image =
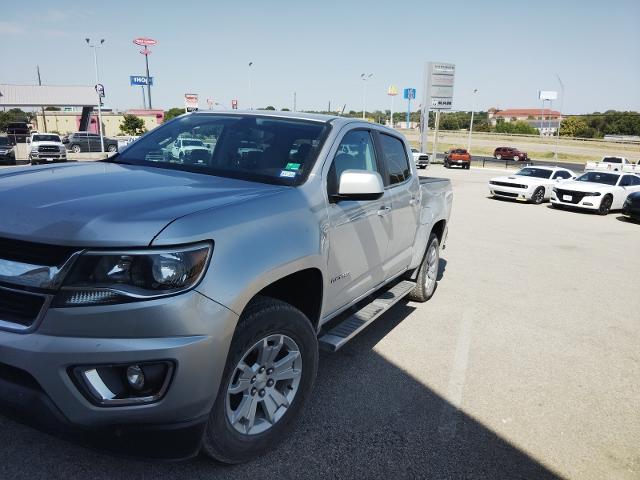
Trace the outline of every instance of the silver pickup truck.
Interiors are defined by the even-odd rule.
[[[318,366],[319,348],[336,351],[399,300],[427,301],[435,292],[440,250],[446,238],[453,193],[448,179],[419,178],[406,140],[394,130],[355,119],[305,114],[255,112],[195,113],[180,116],[148,133],[106,161],[0,170],[0,409],[57,432],[78,433],[106,444],[153,456],[188,457],[201,451],[224,463],[248,461],[277,444],[293,426],[311,392]],[[179,160],[170,151],[180,138],[198,139],[211,146]]]

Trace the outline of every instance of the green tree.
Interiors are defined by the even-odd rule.
[[[180,108],[174,107],[164,112],[164,122],[166,122],[184,113],[186,113],[185,112],[184,108]]]
[[[147,131],[143,120],[135,115],[131,114],[125,114],[122,124],[120,126],[120,131],[125,134],[130,135],[141,135]]]
[[[281,111],[290,111],[290,109],[285,107],[286,108],[282,108]]]
[[[48,106],[43,110],[48,111],[61,111],[61,108],[56,106]]]
[[[271,111],[276,110],[275,107],[274,107],[270,105],[266,107],[265,110],[269,110]]]
[[[561,136],[565,136],[576,137],[579,131],[583,131],[588,128],[587,122],[583,119],[579,117],[568,117],[561,122],[560,133]]]
[[[13,108],[6,111],[0,111],[0,131],[6,131],[7,125],[12,122],[30,122],[34,116],[32,112],[25,112],[18,108]]]

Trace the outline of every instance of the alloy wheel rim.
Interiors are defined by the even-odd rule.
[[[227,387],[225,406],[228,421],[237,432],[248,435],[255,435],[266,431],[282,419],[297,394],[302,374],[302,359],[300,350],[295,341],[286,335],[274,334],[260,340],[247,350],[235,368]]]
[[[435,244],[431,244],[426,258],[427,264],[427,268],[425,278],[425,287],[427,294],[431,294],[435,287],[436,282],[437,278],[438,266],[438,258],[437,249]]]

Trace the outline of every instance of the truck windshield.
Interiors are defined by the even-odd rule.
[[[315,161],[329,128],[328,123],[305,120],[254,115],[197,113],[180,117],[157,128],[130,145],[121,153],[109,161],[120,163],[188,171],[211,175],[268,183],[288,185],[299,185],[305,180]],[[198,145],[205,148],[191,149],[179,148],[182,139],[182,145]]]
[[[609,163],[621,164],[622,163],[622,159],[618,157],[604,157],[602,161],[602,162]]]
[[[34,135],[33,137],[33,141],[36,142],[42,142],[46,141],[51,142],[60,142],[60,138],[56,135]]]
[[[527,167],[522,169],[515,174],[521,176],[526,176],[540,178],[545,178],[547,179],[551,177],[552,172],[551,170]]]
[[[8,138],[6,137],[0,137],[0,146],[4,145],[8,145],[9,143]]]
[[[608,173],[598,172],[594,171],[590,171],[585,173],[577,178],[576,177],[576,181],[585,182],[589,182],[598,183],[615,186],[619,178],[619,175]]]

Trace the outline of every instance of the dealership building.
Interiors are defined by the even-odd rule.
[[[37,112],[33,127],[40,132],[55,132],[64,135],[81,130],[82,111],[78,110],[68,110],[64,111],[45,111],[43,116],[42,110]],[[164,110],[128,110],[121,112],[102,109],[102,122],[105,136],[111,137],[121,135],[120,128],[124,120],[124,115],[128,114],[132,114],[142,119],[147,130],[151,130],[161,124],[164,119]],[[93,109],[85,130],[98,134],[98,119],[97,110]]]

